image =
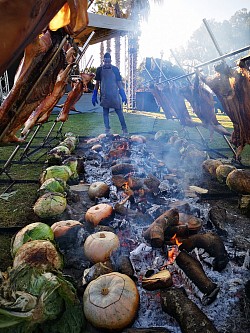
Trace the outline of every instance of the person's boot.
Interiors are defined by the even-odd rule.
[[[109,129],[105,129],[105,134],[107,135],[111,135],[111,130]]]
[[[128,136],[129,134],[127,129],[123,129],[122,132],[123,136]]]

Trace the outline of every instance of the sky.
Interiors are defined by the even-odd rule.
[[[229,20],[234,15],[236,11],[246,8],[250,10],[250,0],[164,0],[162,5],[157,5],[151,0],[150,1],[150,14],[147,21],[142,22],[141,27],[141,34],[139,44],[139,53],[138,63],[141,63],[144,58],[148,57],[161,58],[161,53],[164,60],[170,57],[170,49],[174,49],[186,44],[193,32],[199,28],[203,24],[202,20],[205,18],[207,20],[214,19],[218,22],[222,22],[224,20]],[[88,47],[85,58],[86,58],[86,63],[92,54],[93,55],[94,61],[93,66],[100,66],[99,53],[99,44]],[[121,73],[125,70],[121,64]]]

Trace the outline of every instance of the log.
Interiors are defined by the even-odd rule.
[[[189,238],[183,241],[179,248],[181,250],[185,250],[189,252],[190,252],[195,248],[201,248],[205,250],[211,257],[215,257],[212,263],[214,270],[221,271],[224,269],[229,261],[228,255],[223,242],[221,238],[217,235],[213,233],[206,233],[204,234],[199,234],[190,236]]]
[[[165,212],[161,215],[149,226],[147,230],[143,232],[143,237],[151,242],[152,247],[162,247],[165,239],[165,232],[168,227],[174,226],[178,225],[179,221],[179,213],[177,209],[172,209]]]
[[[201,300],[204,305],[207,305],[212,303],[215,299],[219,290],[219,289],[216,284],[209,279],[206,275],[200,262],[196,259],[184,251],[181,251],[178,255],[175,260],[177,264],[183,271],[186,275],[198,288],[204,295]]]
[[[111,167],[112,175],[125,174],[129,174],[127,173],[133,172],[137,170],[137,166],[132,164],[126,163],[120,163],[122,164],[117,164]]]
[[[182,289],[175,288],[171,288],[161,292],[161,302],[163,311],[167,313],[176,319],[180,326],[182,333],[218,333],[217,329],[216,329],[211,321],[207,317],[198,307],[197,305],[190,300]]]

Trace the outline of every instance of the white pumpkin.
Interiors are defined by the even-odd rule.
[[[120,330],[131,324],[134,320],[139,307],[139,294],[136,286],[133,280],[126,275],[114,271],[113,273],[105,274],[94,280],[89,283],[84,293],[83,299],[84,311],[87,320],[94,326],[98,328],[116,330]]]
[[[84,252],[86,257],[93,263],[104,262],[108,260],[113,252],[120,246],[120,244],[118,236],[112,232],[106,231],[101,231],[103,232],[99,232],[89,235],[86,239],[84,243]]]
[[[88,194],[91,200],[95,200],[95,198],[107,197],[109,193],[109,187],[106,183],[102,182],[95,182],[91,184],[88,191]]]
[[[112,215],[113,211],[113,207],[108,204],[100,204],[93,206],[88,209],[85,215],[85,221],[94,225],[95,226],[99,224],[102,221],[108,218]]]

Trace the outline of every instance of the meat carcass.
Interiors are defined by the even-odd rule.
[[[21,141],[16,136],[16,132],[21,128],[32,112],[47,95],[52,91],[59,71],[65,65],[65,57],[62,51],[57,54],[39,83],[34,86],[40,75],[47,65],[52,56],[57,49],[62,38],[61,34],[55,33],[52,34],[48,31],[34,40],[25,50],[25,54],[17,72],[16,81],[9,94],[0,108],[0,142],[12,142]]]
[[[70,12],[66,12],[64,14],[70,17],[69,29],[72,34],[78,33],[86,27],[88,23],[87,7],[88,1],[86,0],[34,0],[15,0],[9,1],[5,0],[0,2],[0,20],[1,42],[0,65],[0,76],[17,59],[27,46],[29,44],[45,29],[46,29],[49,23],[57,13],[64,5],[67,2]],[[58,26],[55,30],[59,28]]]
[[[187,126],[191,127],[198,126],[201,124],[194,122],[188,112],[185,102],[184,97],[180,93],[179,88],[173,83],[167,83],[163,85],[157,85],[151,86],[150,90],[155,98],[157,102],[162,108],[164,112],[167,119],[171,119],[175,118],[179,120],[182,126]]]
[[[88,88],[87,86],[90,81],[91,83],[92,78],[93,80],[95,76],[95,74],[91,73],[86,73],[82,72],[84,73],[80,73],[80,76],[82,80],[83,84],[83,92],[88,92]]]
[[[64,95],[69,76],[70,71],[72,67],[72,64],[69,64],[66,68],[65,70],[61,70],[58,75],[54,88],[51,94],[47,95],[46,97],[32,113],[27,120],[21,133],[22,136],[25,136],[29,130],[33,128],[35,124],[41,123],[39,124],[41,124],[47,121],[53,109],[57,103],[60,98]]]
[[[196,74],[193,85],[189,85],[181,88],[181,92],[186,99],[187,99],[191,106],[194,112],[201,121],[204,126],[210,130],[211,134],[215,131],[223,135],[231,135],[218,121],[215,114],[214,109],[214,101],[212,93],[207,90],[201,83],[198,75]]]
[[[235,70],[232,69],[223,62],[216,66],[215,69],[218,74],[212,77],[206,77],[201,74],[201,79],[211,88],[221,102],[225,112],[233,123],[234,130],[231,136],[231,141],[237,148],[236,159],[238,160],[243,149],[246,144],[250,144],[250,115],[249,104],[247,101],[247,95],[249,99],[250,89],[249,78],[246,74],[247,69]]]
[[[73,88],[69,93],[61,111],[56,121],[58,121],[65,122],[68,118],[69,113],[71,109],[75,110],[75,105],[77,102],[81,97],[83,93],[83,84],[82,80],[78,78],[72,81],[73,83]]]
[[[53,109],[61,97],[64,95],[68,81],[70,72],[72,68],[75,57],[75,51],[73,47],[68,49],[66,54],[66,58],[68,65],[65,69],[60,71],[57,77],[55,85],[51,94],[47,95],[43,101],[39,105],[32,113],[27,120],[21,133],[22,136],[25,136],[29,130],[33,128],[35,124],[41,124],[47,121]]]

